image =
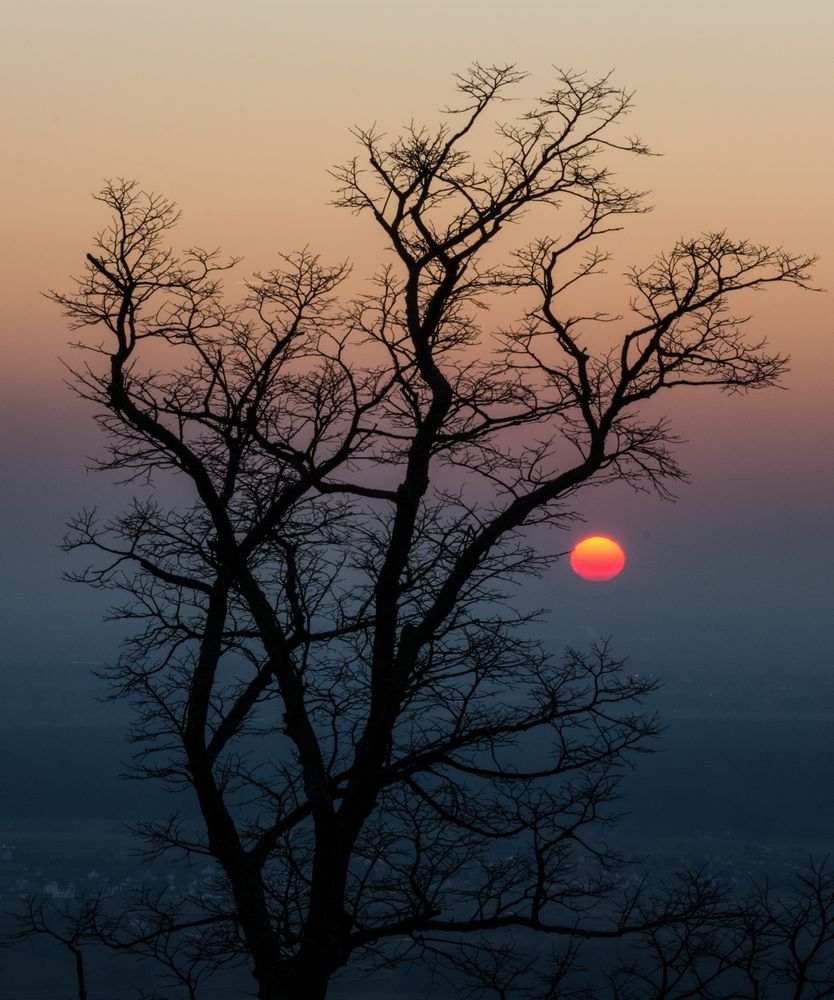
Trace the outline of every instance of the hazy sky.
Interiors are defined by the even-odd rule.
[[[817,284],[834,289],[832,161],[834,150],[834,78],[831,69],[834,5],[827,0],[703,0],[697,7],[674,0],[602,0],[586,5],[550,0],[305,1],[148,0],[140,4],[83,0],[5,0],[2,16],[2,209],[0,417],[3,671],[9,676],[40,662],[97,659],[113,644],[97,624],[100,601],[57,580],[63,563],[56,549],[67,516],[102,493],[101,479],[82,473],[85,457],[99,447],[85,410],[63,387],[58,357],[65,352],[65,323],[39,291],[66,286],[105,217],[89,197],[104,176],[130,176],[180,202],[184,215],[180,239],[245,255],[245,268],[269,267],[274,252],[309,244],[329,259],[352,256],[361,272],[374,267],[379,241],[366,223],[327,206],[332,186],[326,168],[352,154],[349,125],[373,123],[392,131],[413,118],[433,122],[440,107],[452,98],[451,75],[472,62],[515,62],[531,72],[527,93],[548,87],[550,66],[616,73],[616,81],[638,92],[630,127],[663,156],[628,165],[628,182],[652,189],[653,214],[634,220],[617,241],[617,267],[644,262],[679,238],[712,229],[822,255]],[[690,442],[679,455],[694,478],[675,506],[617,491],[588,495],[588,530],[616,535],[629,552],[628,569],[612,584],[587,584],[572,577],[565,561],[546,581],[538,599],[554,607],[553,632],[567,639],[613,633],[623,649],[651,657],[671,673],[677,663],[719,665],[832,657],[831,630],[834,475],[832,296],[782,289],[754,298],[755,328],[794,358],[786,392],[772,391],[742,399],[701,393],[667,400],[677,428]]]

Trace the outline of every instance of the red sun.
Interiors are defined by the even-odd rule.
[[[584,579],[592,581],[607,581],[618,575],[625,565],[625,553],[619,544],[612,539],[604,536],[589,536],[576,543],[570,554],[571,569]]]

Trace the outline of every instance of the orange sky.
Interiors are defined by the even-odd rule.
[[[759,240],[825,253],[834,212],[830,167],[833,150],[834,75],[830,71],[830,41],[834,34],[834,6],[826,0],[799,0],[791,8],[771,0],[709,0],[697,6],[660,0],[600,0],[592,5],[524,0],[511,6],[494,0],[410,3],[391,0],[285,2],[281,0],[181,0],[130,5],[104,0],[6,0],[3,19],[3,218],[3,341],[21,377],[40,379],[32,367],[53,354],[61,339],[61,322],[36,293],[47,285],[62,284],[102,219],[88,197],[105,175],[129,175],[179,201],[184,210],[183,237],[244,254],[252,267],[268,264],[273,251],[309,243],[326,253],[366,258],[367,226],[326,206],[332,185],[325,169],[352,151],[348,125],[374,122],[392,130],[412,116],[430,121],[451,96],[450,75],[472,61],[515,61],[533,73],[528,89],[547,85],[551,63],[599,74],[614,67],[618,81],[638,92],[631,127],[664,156],[631,165],[636,185],[653,188],[654,215],[631,224],[622,260],[642,259],[683,235],[720,227]],[[797,356],[797,383],[814,382],[818,365],[805,363],[828,337],[830,301],[777,295],[763,309],[763,323],[790,342]],[[830,287],[831,260],[820,271],[821,283]]]

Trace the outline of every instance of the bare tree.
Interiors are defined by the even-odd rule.
[[[757,893],[755,903],[759,918],[761,949],[761,968],[756,983],[769,984],[791,996],[792,1000],[819,1000],[834,996],[834,876],[829,857],[820,860],[811,858],[797,874],[789,892],[776,893],[769,885],[762,886]]]
[[[87,1000],[88,994],[85,949],[95,937],[94,928],[101,901],[98,897],[90,897],[80,901],[68,900],[60,903],[44,895],[34,895],[23,899],[16,910],[8,914],[14,921],[14,929],[0,941],[0,947],[13,947],[37,937],[47,937],[65,948],[72,955],[75,985],[78,1000]]]
[[[808,861],[779,893],[766,883],[753,887],[749,895],[734,902],[725,897],[726,908],[718,920],[716,911],[708,917],[650,929],[638,936],[608,975],[606,994],[612,1000],[747,1000],[814,1000],[834,996],[834,877],[828,859]]]
[[[3,912],[3,916],[11,919],[11,929],[0,937],[0,948],[12,948],[38,937],[52,939],[72,954],[75,985],[78,1000],[86,1000],[89,995],[88,971],[105,948],[135,960],[147,960],[157,967],[156,984],[165,992],[137,990],[141,1000],[170,1000],[172,995],[197,1000],[201,985],[222,969],[241,964],[245,959],[235,921],[229,919],[228,912],[216,913],[211,897],[199,899],[203,906],[194,906],[197,899],[193,894],[177,894],[168,886],[161,890],[140,886],[129,893],[82,894],[58,901],[42,894],[26,896],[14,907]]]
[[[615,816],[618,778],[658,730],[639,705],[654,685],[623,671],[606,646],[556,659],[530,637],[532,613],[518,608],[513,589],[551,564],[530,527],[571,523],[582,486],[618,481],[665,495],[683,474],[670,452],[674,438],[665,419],[641,417],[641,404],[666,388],[701,385],[741,391],[774,385],[786,366],[728,310],[733,296],[777,282],[807,287],[813,259],[711,233],[676,245],[652,264],[628,272],[629,316],[569,315],[562,302],[607,261],[596,242],[644,207],[641,193],[619,186],[603,158],[649,151],[620,133],[632,96],[611,83],[566,72],[528,111],[497,125],[497,152],[478,166],[465,144],[523,78],[514,68],[475,66],[457,79],[458,102],[438,128],[409,127],[397,138],[357,129],[360,156],[335,172],[338,205],[373,218],[394,255],[364,291],[345,295],[348,265],[326,265],[309,250],[287,255],[274,270],[252,276],[240,302],[224,297],[220,279],[237,262],[198,248],[177,255],[165,242],[179,215],[173,204],[127,180],[108,183],[97,197],[112,213],[71,293],[50,292],[76,329],[101,331],[81,345],[93,354],[73,371],[75,391],[93,403],[110,447],[100,464],[137,488],[127,512],[103,522],[87,510],[73,522],[65,547],[96,554],[75,579],[127,595],[112,614],[137,626],[110,675],[116,694],[135,701],[136,772],[195,795],[203,823],[194,830],[177,815],[140,826],[150,852],[214,857],[222,869],[227,901],[213,916],[238,931],[263,1000],[316,1000],[343,966],[415,961],[464,970],[473,944],[510,963],[515,933],[557,941],[557,965],[582,942],[668,925],[711,903],[708,895],[657,897],[649,910],[622,885],[619,856],[601,836]],[[573,225],[494,260],[504,230],[531,208],[575,205]],[[490,296],[509,293],[519,302],[519,320],[508,329],[492,328]],[[592,350],[588,330],[622,329],[614,345]],[[189,502],[167,502],[172,479],[187,483]]]
[[[172,995],[197,1000],[201,985],[222,969],[240,964],[244,960],[236,922],[229,919],[227,910],[217,913],[213,895],[194,894],[174,895],[168,886],[162,890],[139,887],[128,901],[121,900],[107,911],[99,910],[92,926],[95,941],[117,952],[146,959],[163,968],[156,984],[165,991],[141,992],[141,1000],[168,1000]]]

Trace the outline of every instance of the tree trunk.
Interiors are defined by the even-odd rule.
[[[76,972],[79,1000],[87,1000],[88,995],[86,987],[84,967],[83,957],[81,951],[73,949],[75,961]]]
[[[272,963],[264,963],[256,960],[254,976],[258,984],[258,1000],[325,1000],[333,970],[324,963],[300,962],[296,960],[278,967]]]

